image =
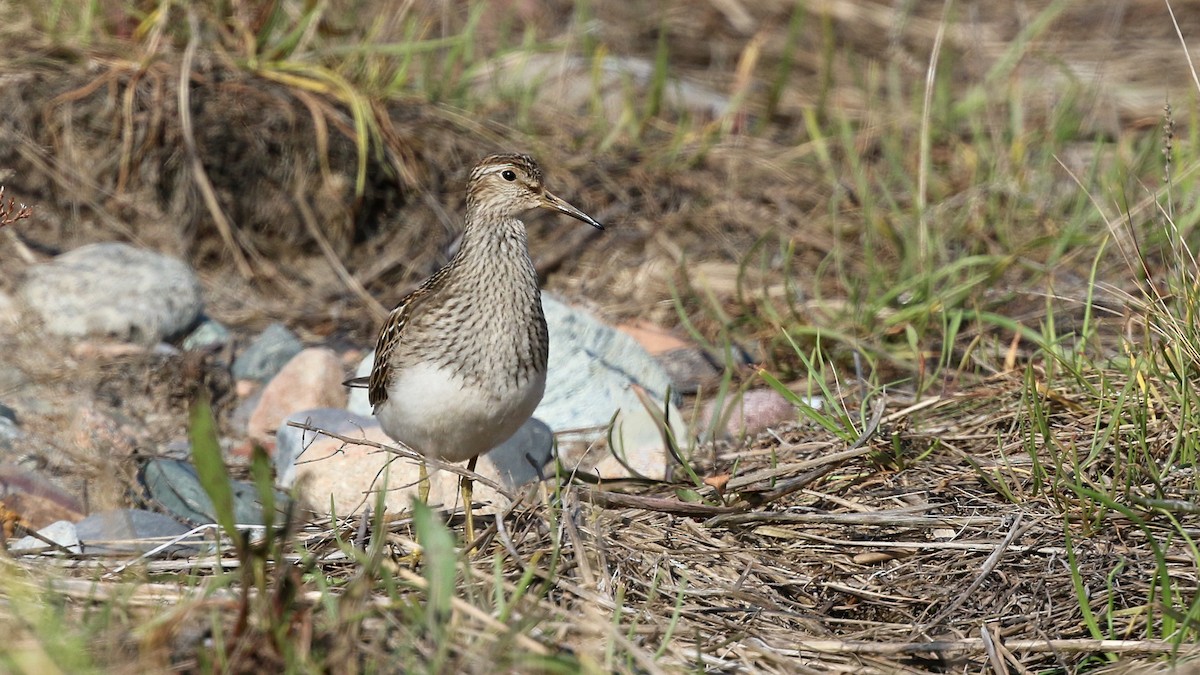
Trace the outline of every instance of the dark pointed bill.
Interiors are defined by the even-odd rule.
[[[558,197],[547,191],[542,192],[542,206],[555,210],[570,216],[601,230],[605,229],[603,225],[582,211]]]

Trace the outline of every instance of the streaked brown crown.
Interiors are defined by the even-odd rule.
[[[534,159],[526,155],[514,154],[497,154],[485,158],[474,167],[468,182],[468,210],[491,217],[513,217],[541,205],[544,189],[542,171]]]

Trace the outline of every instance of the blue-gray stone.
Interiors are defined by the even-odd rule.
[[[624,427],[637,434],[637,438],[623,438],[624,445],[644,446],[661,444],[661,434],[647,412],[634,387],[640,387],[659,409],[664,405],[671,379],[661,365],[630,336],[602,322],[589,312],[572,307],[547,294],[543,294],[543,305],[549,329],[550,343],[546,392],[534,415],[558,432],[574,431],[573,440],[590,441],[602,438],[615,413],[621,410]],[[687,433],[676,406],[679,400],[673,392],[670,403],[674,433],[681,443],[686,443]]]
[[[20,297],[30,310],[41,317],[45,329],[53,334],[75,337],[90,335],[112,336],[136,342],[151,344],[181,333],[194,323],[203,308],[201,283],[193,271],[183,262],[175,258],[120,243],[107,242],[82,246],[30,270],[20,289]]]
[[[142,473],[142,481],[151,497],[165,510],[183,521],[195,524],[214,523],[216,519],[213,504],[200,483],[195,467],[186,462],[166,459],[155,459],[146,464]],[[234,499],[234,518],[238,524],[259,525],[263,523],[262,509],[257,488],[251,483],[240,481],[230,481]],[[281,508],[287,499],[286,495],[276,492],[277,507]]]
[[[546,424],[535,418],[531,418],[509,439],[489,452],[488,456],[492,461],[498,472],[499,482],[507,488],[515,489],[531,481],[546,478],[543,470],[552,459],[554,454],[554,439],[553,432]]]
[[[10,416],[0,412],[0,451],[9,451],[16,450],[27,438],[25,433],[20,427],[15,418],[15,412]],[[10,408],[4,407],[5,410],[12,413]]]
[[[236,379],[253,380],[264,382],[268,381],[281,370],[286,363],[303,349],[303,345],[297,337],[281,323],[273,323],[266,328],[233,363],[232,374]]]
[[[84,553],[145,553],[170,540],[189,532],[192,528],[167,515],[138,509],[117,509],[93,514],[74,525]],[[176,543],[164,551],[179,552],[193,548]]]
[[[198,326],[182,341],[181,345],[184,351],[202,349],[213,346],[224,345],[232,339],[232,334],[229,329],[217,321],[210,318],[204,318]]]

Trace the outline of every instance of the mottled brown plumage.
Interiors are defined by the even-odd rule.
[[[538,206],[555,210],[602,229],[602,224],[544,189],[542,172],[532,157],[504,153],[485,158],[472,170],[467,187],[466,226],[459,249],[453,259],[406,297],[392,311],[378,336],[374,365],[366,384],[370,401],[385,433],[419,452],[448,461],[472,460],[508,439],[529,417],[543,396],[549,342],[536,273],[528,253],[525,227],[517,216]]]

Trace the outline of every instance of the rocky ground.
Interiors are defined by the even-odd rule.
[[[228,465],[244,467],[254,445],[267,449],[275,459],[279,488],[286,490],[298,482],[309,506],[334,504],[340,516],[360,512],[379,488],[387,453],[289,425],[293,422],[381,444],[391,443],[376,424],[362,392],[351,392],[342,384],[350,375],[368,373],[374,356],[367,346],[307,343],[280,322],[255,333],[241,335],[205,313],[205,286],[195,272],[178,259],[117,242],[84,246],[30,266],[3,300],[4,339],[2,468],[4,505],[29,535],[11,544],[16,549],[43,546],[43,537],[68,546],[111,546],[114,539],[138,549],[137,539],[173,535],[214,518],[190,462],[186,408],[202,393],[213,400]],[[627,325],[615,328],[588,311],[547,296],[552,345],[548,392],[534,420],[511,443],[486,456],[479,473],[511,491],[545,473],[557,448],[568,471],[586,471],[603,478],[664,477],[671,465],[656,416],[645,407],[672,398],[668,415],[678,439],[718,424],[720,437],[741,437],[796,417],[793,406],[772,390],[757,391],[721,410],[693,395],[717,379],[718,357],[666,331]],[[416,462],[391,462],[387,504],[392,511],[403,511],[414,490]],[[456,507],[457,475],[436,472],[431,501]],[[503,494],[485,489],[478,496],[487,512],[507,506]],[[609,424],[618,411],[616,453],[607,446]],[[255,522],[253,490],[244,490],[244,511]]]

